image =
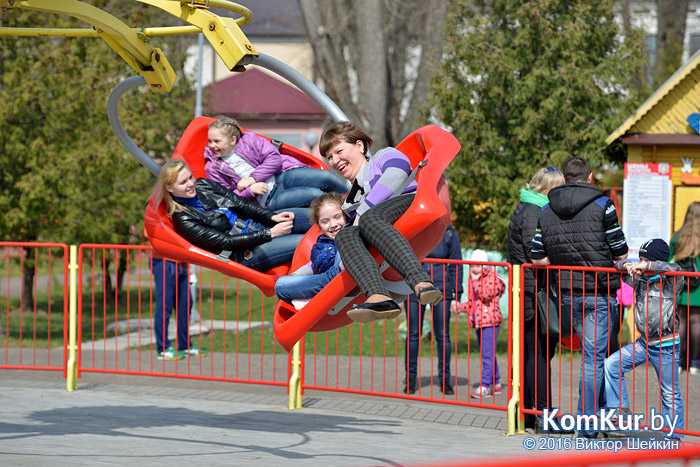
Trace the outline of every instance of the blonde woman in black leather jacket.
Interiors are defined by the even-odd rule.
[[[274,212],[236,195],[219,184],[207,179],[195,180],[184,161],[173,159],[163,165],[155,188],[156,200],[165,202],[167,215],[172,217],[175,231],[194,245],[214,253],[219,253],[224,250],[232,250],[231,259],[253,269],[263,271],[291,261],[295,250],[309,226],[308,222],[294,222],[298,218],[308,219],[307,209],[295,208],[280,212]]]

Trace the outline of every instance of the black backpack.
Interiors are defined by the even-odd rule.
[[[691,257],[687,257],[683,259],[676,262],[680,265],[683,271],[697,273],[698,271],[697,267],[696,258]],[[700,284],[700,276],[693,276],[691,277],[686,277],[689,287],[691,291],[697,289]]]

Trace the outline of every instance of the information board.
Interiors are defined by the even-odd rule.
[[[667,163],[625,163],[624,170],[624,192],[623,211],[624,215],[622,227],[629,247],[629,259],[638,259],[638,249],[646,241],[653,238],[661,238],[669,243],[671,237],[672,197],[671,165]]]

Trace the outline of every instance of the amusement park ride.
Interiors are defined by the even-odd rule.
[[[240,28],[252,20],[252,12],[241,5],[222,0],[135,0],[162,9],[188,24],[184,26],[132,28],[107,12],[77,0],[0,0],[0,7],[11,9],[25,9],[72,16],[92,25],[87,29],[25,28],[0,28],[0,35],[83,37],[100,37],[124,59],[137,75],[121,81],[113,90],[108,101],[108,119],[118,139],[128,152],[157,177],[161,167],[131,140],[121,124],[118,113],[118,101],[127,90],[146,85],[154,92],[169,92],[175,84],[176,75],[163,52],[151,45],[151,38],[166,35],[202,33],[228,68],[235,72],[244,72],[247,65],[253,64],[267,69],[286,79],[308,95],[335,121],[348,120],[342,110],[316,86],[302,75],[278,60],[257,52]],[[461,147],[450,133],[435,126],[426,126],[415,131],[397,146],[411,161],[413,168],[425,161],[417,176],[418,187],[415,199],[408,211],[395,223],[395,227],[407,238],[419,259],[425,258],[441,239],[450,217],[449,195],[442,174]],[[308,262],[311,247],[320,233],[315,225],[305,236],[297,248],[291,265],[281,266],[265,272],[256,271],[229,260],[222,261],[214,254],[194,246],[175,233],[171,220],[165,213],[164,205],[159,207],[151,197],[145,213],[145,225],[153,248],[162,256],[216,270],[233,277],[240,278],[257,286],[267,295],[273,295],[276,278]],[[276,306],[273,326],[277,340],[288,352],[308,331],[315,332],[339,328],[351,322],[345,313],[352,304],[363,302],[364,296],[348,296],[356,285],[344,270],[301,309],[297,310],[281,301]],[[203,150],[207,141],[207,126],[213,119],[206,117],[197,117],[187,127],[172,156],[185,159],[197,178],[204,177]],[[279,150],[313,167],[328,170],[324,163],[294,147],[283,144]],[[219,16],[210,11],[210,7],[221,8],[239,15],[236,19]],[[390,268],[383,275],[389,281],[397,281],[401,278]],[[381,263],[383,259],[374,251],[377,261]]]

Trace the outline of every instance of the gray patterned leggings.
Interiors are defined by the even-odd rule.
[[[404,236],[393,227],[393,223],[406,212],[414,199],[415,194],[405,194],[387,200],[375,206],[362,215],[358,226],[347,226],[339,232],[336,238],[337,247],[345,268],[364,294],[368,297],[375,294],[390,295],[384,284],[379,267],[368,251],[369,246],[374,246],[389,265],[395,269],[412,289],[420,282],[430,282],[430,277],[422,268],[411,246]]]

